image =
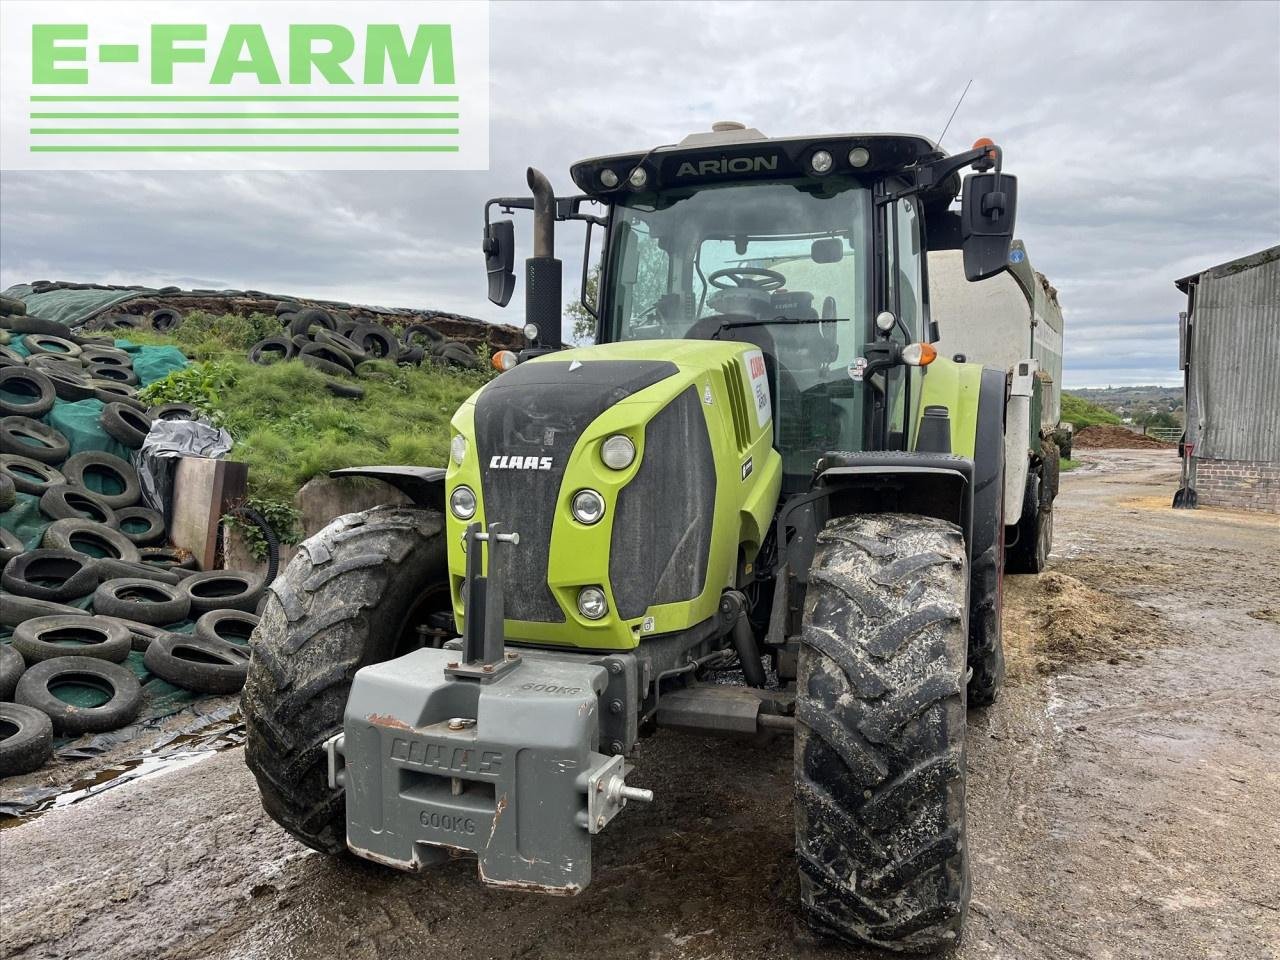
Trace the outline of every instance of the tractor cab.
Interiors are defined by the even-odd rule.
[[[926,250],[962,246],[970,280],[1003,271],[1014,218],[1015,178],[999,173],[1000,151],[986,141],[960,156],[948,157],[932,141],[914,135],[870,134],[774,139],[736,123],[716,123],[710,133],[693,134],[676,145],[585,160],[571,167],[572,177],[584,195],[547,204],[557,219],[580,219],[606,230],[596,298],[588,299],[584,259],[583,305],[597,318],[596,343],[687,338],[756,344],[765,358],[776,445],[784,460],[783,492],[805,490],[817,461],[826,451],[912,450],[913,424],[918,419],[923,369],[935,353],[927,345],[938,338],[929,316]],[[967,178],[961,214],[947,210],[959,187],[958,170],[969,165],[986,172]],[[549,311],[532,304],[540,347],[552,348]],[[585,212],[588,201],[606,206],[604,216]],[[502,245],[487,223],[488,251]]]

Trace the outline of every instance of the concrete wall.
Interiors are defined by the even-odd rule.
[[[295,498],[295,504],[301,514],[304,539],[315,534],[337,517],[385,504],[403,504],[409,502],[408,498],[388,484],[375,480],[338,479],[319,477],[311,480],[302,487]],[[226,548],[226,568],[266,572],[266,563],[254,560],[238,534],[224,529]],[[280,570],[284,569],[297,551],[298,545],[282,545],[280,551]]]
[[[1219,506],[1276,513],[1280,513],[1280,463],[1273,462],[1213,459],[1197,457],[1195,461],[1196,479],[1195,488],[1199,505]]]

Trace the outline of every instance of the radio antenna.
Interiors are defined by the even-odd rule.
[[[942,140],[963,101],[973,81],[971,77],[951,113],[943,129],[936,142],[941,146]]]

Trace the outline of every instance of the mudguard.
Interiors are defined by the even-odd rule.
[[[444,468],[433,467],[395,466],[385,465],[343,468],[330,471],[329,476],[334,478],[355,477],[366,477],[381,480],[395,487],[407,496],[415,505],[433,508],[444,512],[444,483],[446,472]]]

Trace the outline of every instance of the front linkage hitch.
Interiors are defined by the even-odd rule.
[[[465,629],[460,649],[424,649],[359,670],[353,682],[341,733],[327,741],[330,787],[345,789],[348,848],[362,857],[404,870],[419,870],[465,852],[477,856],[480,879],[492,885],[563,894],[579,893],[590,881],[592,835],[604,829],[629,800],[652,801],[652,792],[625,785],[628,767],[621,753],[601,754],[600,706],[617,665],[589,655],[530,650],[519,653],[504,649],[501,566],[492,562],[494,550],[518,549],[519,535],[473,524],[466,531]],[[490,557],[488,577],[482,575],[485,547]]]

